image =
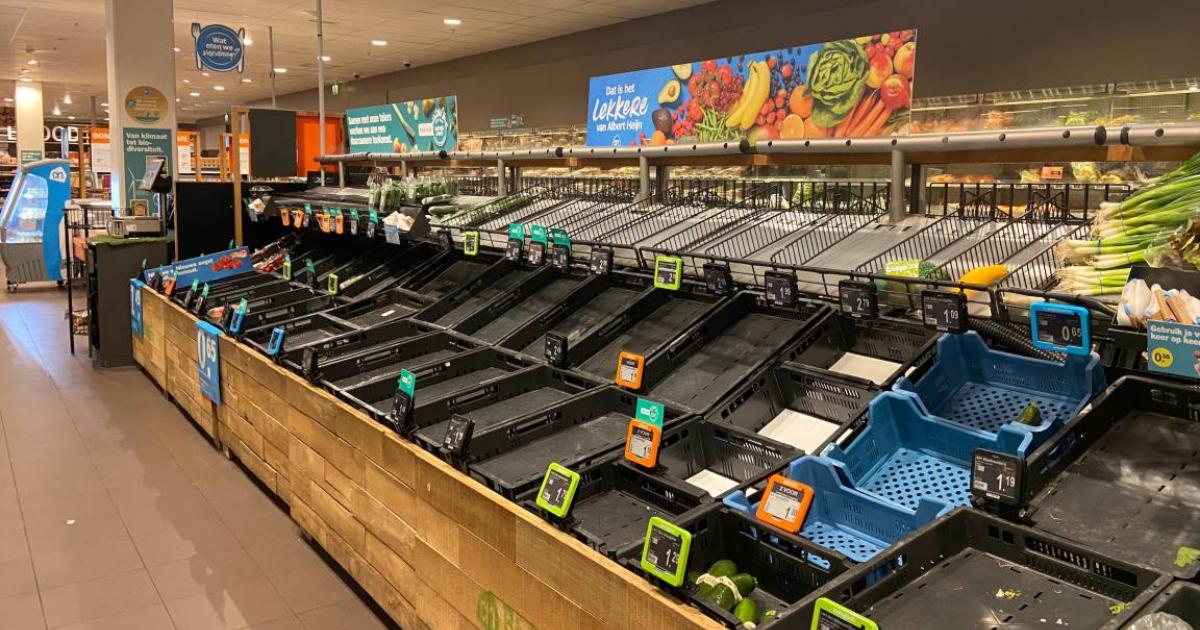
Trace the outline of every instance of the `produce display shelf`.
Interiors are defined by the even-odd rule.
[[[329,309],[336,304],[332,296],[325,295],[312,296],[310,292],[310,297],[278,306],[251,308],[244,314],[240,330],[245,331],[265,327],[273,327],[283,322]],[[236,308],[236,304],[226,306],[221,309]]]
[[[867,562],[856,566],[827,587],[825,595],[889,630],[925,630],[944,627],[951,620],[954,628],[990,630],[1000,627],[1118,628],[1168,583],[1168,577],[1151,569],[1117,560],[1081,545],[965,507],[931,523]],[[883,575],[875,581],[867,577]]]
[[[987,236],[992,231],[1000,226],[989,218],[971,216],[959,213],[942,216],[910,234],[888,249],[871,259],[859,265],[855,270],[861,272],[883,272],[887,262],[906,260],[925,260],[940,252],[946,260],[953,257],[952,253],[963,250]]]
[[[428,305],[432,301],[422,296],[397,289],[390,289],[329,310],[326,314],[364,329],[409,316]]]
[[[345,277],[339,276],[339,296],[346,299],[359,299],[368,298],[397,284],[407,277],[408,273],[435,254],[428,249],[424,248],[418,248],[417,252],[429,252],[425,257],[415,254],[410,250],[406,252],[400,257],[385,261],[373,269],[365,273]]]
[[[1032,527],[1067,538],[1105,554],[1148,565],[1185,579],[1194,579],[1200,571],[1200,561],[1176,563],[1182,547],[1200,548],[1200,423],[1196,415],[1200,394],[1187,385],[1142,377],[1124,376],[1094,401],[1078,420],[1032,454],[1026,463],[1026,494],[1032,495],[1026,511]]]
[[[924,412],[946,422],[953,423],[991,440],[1001,432],[1011,432],[1029,437],[1020,443],[1018,454],[1023,455],[1030,452],[1067,424],[1093,396],[1104,389],[1104,376],[1098,355],[1092,354],[1082,358],[1068,355],[1065,362],[1043,360],[990,349],[975,331],[959,334],[945,334],[937,342],[937,359],[915,382],[906,377],[900,378],[894,389],[914,393]],[[1016,420],[1029,405],[1037,405],[1041,418],[1038,424],[1024,424]]]
[[[420,362],[410,360],[404,362],[402,367],[413,373],[416,379],[413,405],[418,407],[423,404],[511,373],[530,366],[531,362],[513,354],[496,349],[481,347],[439,357],[431,361],[426,360],[428,356],[420,358]],[[344,390],[341,396],[377,419],[394,416],[394,405],[400,363],[394,363],[389,370],[379,372],[375,377],[355,387]]]
[[[332,357],[320,365],[318,382],[332,391],[351,390],[382,377],[390,377],[394,380],[400,370],[413,366],[419,366],[445,360],[463,351],[478,347],[477,343],[448,332],[440,331],[412,337],[396,339],[349,353],[338,353],[337,359]]]
[[[457,331],[489,343],[495,343],[511,334],[547,309],[560,301],[589,278],[584,271],[564,272],[554,267],[547,267],[534,274],[521,284],[495,299],[453,327]]]
[[[477,311],[492,300],[519,285],[535,273],[534,269],[506,260],[499,260],[466,281],[417,315],[417,319],[430,322],[440,326],[451,327]]]
[[[853,235],[878,222],[884,215],[884,206],[868,205],[853,212],[826,212],[807,229],[796,233],[795,237],[785,242],[776,242],[773,247],[755,256],[775,262],[791,264],[806,264],[834,248]]]
[[[474,386],[444,397],[418,404],[412,415],[416,428],[414,438],[421,446],[436,452],[443,442],[448,422],[454,414],[474,421],[474,432],[471,441],[484,440],[489,432],[506,430],[511,420],[545,408],[599,385],[597,381],[585,378],[580,375],[546,366],[534,366],[483,382],[478,382]]]
[[[821,557],[824,551],[805,540],[762,527],[761,523],[739,511],[717,505],[690,513],[673,524],[691,533],[692,539],[687,565],[688,573],[705,573],[717,560],[731,560],[738,571],[755,577],[757,584],[748,596],[756,602],[760,618],[770,611],[778,613],[774,620],[761,621],[756,627],[762,630],[809,627],[811,612],[805,617],[802,604],[814,598],[834,579],[846,571],[846,566]],[[674,589],[680,596],[730,628],[744,627],[742,621],[709,600],[700,597],[694,584],[686,581],[684,586]],[[640,541],[618,554],[621,562],[639,572],[643,545]]]
[[[282,346],[279,351],[281,355],[297,351],[305,346],[330,339],[351,331],[357,330],[354,326],[320,313],[313,313],[283,322],[247,330],[243,336],[244,341],[265,353],[273,331],[277,327],[282,328],[285,334]]]
[[[272,277],[269,281],[255,284],[226,287],[219,285],[210,285],[206,304],[218,306],[237,301],[243,298],[252,299],[284,292],[296,288],[288,282]],[[187,297],[189,286],[177,286],[172,298],[174,302],[189,309],[193,304],[183,304],[183,300]],[[199,287],[193,296],[193,300],[201,292]],[[200,283],[201,288],[204,283]]]
[[[1192,582],[1175,581],[1166,588],[1135,616],[1134,622],[1154,613],[1163,613],[1177,617],[1194,628],[1200,626],[1200,584]],[[1158,630],[1183,630],[1177,626],[1164,625]],[[1142,630],[1155,630],[1155,627],[1147,627]]]
[[[794,308],[779,308],[768,305],[759,292],[742,291],[708,310],[700,321],[679,334],[678,338],[648,360],[643,385],[649,396],[679,407],[697,412],[705,412],[761,366],[778,355],[809,326],[814,318],[825,314],[828,308],[815,302],[802,301]]]
[[[798,535],[853,563],[865,562],[911,532],[952,509],[930,501],[920,502],[915,510],[885,501],[857,489],[848,480],[842,464],[820,456],[804,456],[790,463],[786,469],[786,477],[806,485],[813,490],[812,503]],[[749,499],[747,491],[737,490],[724,498],[723,502],[728,508],[740,510],[748,515],[754,515],[761,498],[761,488],[759,493]]]
[[[286,337],[278,359],[281,364],[315,381],[324,365],[337,361],[343,357],[373,347],[435,332],[436,328],[409,318],[400,318],[368,328],[357,328],[342,320],[332,317],[325,313],[324,320],[333,321],[342,327],[339,333],[302,344],[288,344]],[[284,324],[285,330],[289,326],[303,330],[309,325],[304,322],[289,322]],[[268,336],[263,336],[264,345]],[[302,373],[308,369],[311,373]]]
[[[306,288],[284,287],[282,291],[260,295],[245,296],[248,312],[255,312],[267,309],[283,307],[311,299],[316,296],[321,295]],[[205,302],[205,317],[211,321],[220,321],[220,317],[223,313],[225,308],[236,308],[244,297],[220,297],[214,298],[210,296]]]

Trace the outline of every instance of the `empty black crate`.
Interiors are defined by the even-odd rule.
[[[1194,628],[1200,627],[1200,584],[1189,582],[1176,581],[1166,588],[1135,616],[1134,622],[1153,613],[1165,613],[1179,618]]]
[[[397,289],[390,289],[330,310],[327,314],[357,326],[367,328],[409,316],[432,302],[429,298]]]
[[[319,313],[315,313],[271,325],[263,326],[246,331],[243,340],[260,351],[266,352],[273,330],[277,327],[283,328],[285,335],[280,354],[300,351],[304,346],[316,343],[356,330],[354,326]]]
[[[325,312],[319,320],[308,321],[304,318],[282,324],[289,333],[293,331],[304,334],[307,339],[304,343],[288,343],[285,336],[284,348],[279,355],[280,363],[294,370],[305,372],[306,377],[315,380],[319,374],[321,366],[336,361],[342,357],[382,344],[434,332],[434,327],[406,318],[394,320],[365,329],[359,328]],[[341,331],[332,335],[315,337],[307,330],[314,326],[319,327],[334,326]],[[268,337],[264,334],[262,338],[264,345]]]
[[[489,343],[495,343],[507,336],[561,300],[589,277],[582,271],[564,271],[552,265],[541,269],[510,289],[491,300],[466,317],[454,324],[453,329]]]
[[[257,328],[271,326],[300,317],[329,309],[334,302],[332,296],[324,295],[313,296],[310,292],[308,298],[276,306],[261,306],[257,308],[248,308],[243,317],[240,331],[246,331]],[[235,308],[238,305],[227,305],[224,309]]]
[[[1170,581],[1168,576],[1147,567],[1129,564],[1056,536],[1011,523],[971,508],[962,508],[916,531],[886,551],[850,570],[820,593],[890,630],[925,630],[940,628],[991,630],[1000,627],[1118,628]],[[801,622],[811,617],[812,598],[798,611]]]
[[[479,343],[445,331],[440,331],[406,338],[401,338],[340,356],[321,364],[317,371],[317,382],[332,391],[350,390],[373,381],[381,377],[396,377],[400,370],[446,360],[459,353],[478,347]]]
[[[415,316],[417,319],[448,327],[458,323],[480,309],[490,301],[522,283],[536,272],[533,268],[522,266],[518,263],[504,259],[494,263],[440,298]]]
[[[467,257],[458,250],[448,250],[436,257],[399,285],[399,288],[435,299],[439,299],[471,281],[483,272],[498,259],[492,256]]]

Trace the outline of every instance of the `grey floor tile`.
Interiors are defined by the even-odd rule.
[[[61,625],[97,619],[158,603],[160,599],[147,572],[143,568],[133,571],[49,589],[41,590],[41,596],[47,623],[51,628]]]

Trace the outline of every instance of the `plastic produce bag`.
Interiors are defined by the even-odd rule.
[[[1130,625],[1126,627],[1126,630],[1195,630],[1191,624],[1174,615],[1160,612],[1156,612],[1145,616],[1135,621]]]

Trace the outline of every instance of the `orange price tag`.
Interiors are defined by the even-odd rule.
[[[1064,168],[1061,166],[1043,166],[1041,170],[1041,179],[1046,180],[1051,180],[1055,181],[1063,179]]]
[[[622,351],[619,355],[615,378],[615,383],[626,388],[637,390],[641,388],[643,374],[645,363],[645,356],[629,352]]]
[[[280,217],[282,226],[286,227],[290,227],[291,219],[291,212],[287,209],[283,209],[280,213]]]
[[[293,209],[293,224],[295,228],[300,229],[303,227],[303,219],[305,214],[302,209]]]
[[[625,452],[625,458],[632,462],[651,469],[656,466],[661,437],[661,430],[654,425],[635,419],[631,419],[628,428]]]
[[[788,478],[780,474],[775,474],[769,480],[757,509],[756,515],[758,519],[793,534],[799,532],[812,503],[814,492],[810,486]]]

